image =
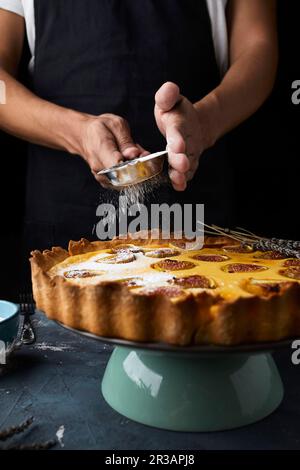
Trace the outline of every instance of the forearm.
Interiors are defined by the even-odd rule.
[[[62,107],[39,98],[14,79],[12,75],[7,72],[0,66],[0,79],[6,84],[6,104],[0,104],[0,129],[32,143],[55,149],[67,151],[72,154],[79,155],[86,161],[98,182],[105,186],[107,180],[98,174],[99,170],[116,165],[124,158],[135,158],[140,155],[149,154],[142,147],[134,142],[131,136],[128,123],[121,117],[111,114],[103,114],[99,116],[83,113]]]
[[[212,145],[222,136],[237,126],[255,112],[262,104],[268,96],[272,89],[275,79],[277,63],[277,55],[274,54],[273,45],[263,44],[258,43],[235,60],[232,64],[220,85],[203,99],[194,105],[198,112],[200,121],[207,130],[208,138],[208,144]]]
[[[0,68],[0,79],[6,84],[6,104],[0,104],[0,128],[5,131],[13,135],[33,143],[61,150],[65,150],[74,154],[80,154],[82,150],[82,146],[80,140],[82,123],[85,119],[85,115],[75,111],[55,105],[39,98],[27,89],[2,68]]]

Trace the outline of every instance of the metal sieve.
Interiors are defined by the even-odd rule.
[[[126,160],[115,166],[110,168],[101,170],[98,174],[106,177],[109,185],[116,189],[121,189],[121,188],[137,184],[147,180],[157,175],[162,172],[165,157],[169,153],[166,151],[162,151],[132,160]]]

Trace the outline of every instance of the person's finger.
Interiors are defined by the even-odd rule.
[[[199,158],[192,158],[190,161],[190,168],[186,173],[186,178],[188,182],[192,180],[199,166]]]
[[[116,165],[121,162],[123,158],[121,152],[119,151],[117,143],[113,135],[109,132],[102,137],[100,144],[100,155],[99,155],[102,164],[102,168],[96,168],[95,163],[93,165],[91,170],[97,172],[104,168],[109,168]]]
[[[171,169],[169,171],[169,176],[173,186],[175,190],[179,191],[183,191],[185,190],[187,186],[186,179],[185,175],[175,170]]]
[[[180,90],[178,86],[174,83],[170,82],[165,82],[157,92],[155,96],[155,103],[158,108],[163,112],[167,112],[174,108],[176,104],[177,104],[181,101],[182,97],[180,94]]]
[[[168,161],[171,168],[181,173],[185,173],[189,171],[190,167],[190,163],[188,158],[185,154],[181,153],[177,154],[174,153],[169,151],[168,156]]]
[[[119,150],[123,156],[129,159],[138,157],[140,152],[131,135],[130,129],[128,124],[126,120],[118,116],[112,116],[105,124],[113,134],[116,140]]]
[[[137,142],[136,145],[140,152],[140,155],[138,156],[143,157],[151,154],[150,153],[150,152],[145,149],[140,145]]]
[[[140,156],[140,152],[138,148],[130,146],[121,151],[123,155],[126,159],[134,159],[139,157]]]
[[[166,134],[167,146],[170,151],[170,152],[178,154],[179,153],[185,153],[186,151],[186,143],[185,141],[183,129],[181,129],[179,124],[176,124],[175,118],[173,123],[173,119],[168,119],[168,121],[166,127]]]

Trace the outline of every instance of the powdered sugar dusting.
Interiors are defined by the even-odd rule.
[[[168,282],[174,278],[171,274],[162,272],[153,272],[155,273],[150,273],[143,276],[143,280],[146,286],[147,285],[168,285]]]
[[[88,282],[89,284],[94,283],[98,283],[101,275],[101,281],[111,281],[124,279],[134,277],[139,279],[143,285],[168,285],[168,281],[174,278],[171,274],[164,272],[160,272],[152,270],[151,266],[154,262],[154,258],[146,257],[143,252],[138,252],[133,255],[130,253],[134,257],[133,261],[125,263],[110,263],[105,259],[108,257],[108,253],[100,253],[96,254],[87,260],[76,263],[66,266],[62,263],[54,274],[63,275],[67,269],[76,270],[99,271],[100,276],[92,278],[80,279],[80,283]],[[128,256],[128,252],[119,252],[117,256]],[[79,279],[68,279],[69,282],[78,282]]]
[[[47,351],[60,352],[72,349],[67,345],[61,345],[59,346],[48,344],[44,342],[42,343],[36,343],[34,347],[36,349],[43,351]]]

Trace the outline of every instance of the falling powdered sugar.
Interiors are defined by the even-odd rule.
[[[114,205],[115,210],[110,210],[107,214],[106,221],[109,226],[116,224],[117,219],[123,216],[132,215],[129,210],[133,210],[135,216],[137,212],[142,212],[143,207],[149,202],[150,198],[155,197],[158,189],[158,188],[167,183],[167,178],[163,174],[159,174],[145,181],[135,185],[131,185],[123,188],[120,192],[112,191],[108,199],[109,199],[108,204]]]

